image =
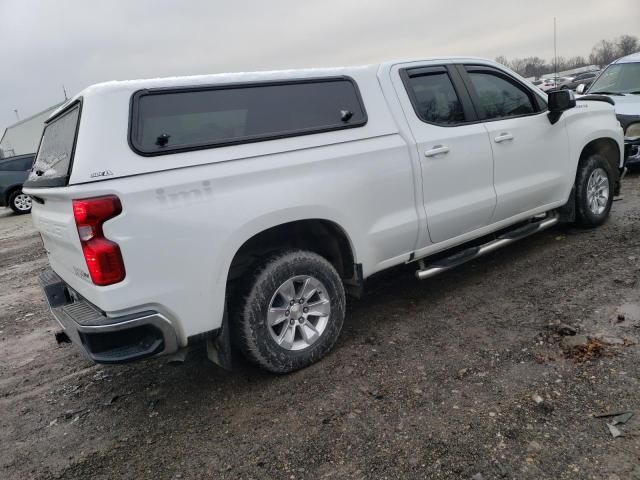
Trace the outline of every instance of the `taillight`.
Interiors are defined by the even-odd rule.
[[[73,200],[73,212],[85,259],[90,275],[94,284],[101,286],[111,285],[122,281],[125,277],[125,271],[123,259],[118,244],[104,237],[102,226],[108,220],[118,215],[123,211],[119,198],[113,195],[106,196],[77,200]]]

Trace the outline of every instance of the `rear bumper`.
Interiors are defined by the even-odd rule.
[[[53,270],[49,269],[40,275],[40,283],[57,324],[71,341],[80,347],[90,359],[98,363],[114,364],[131,362],[156,355],[172,353],[178,349],[178,342],[176,333],[168,319],[158,312],[150,310],[120,317],[109,317],[70,288]]]

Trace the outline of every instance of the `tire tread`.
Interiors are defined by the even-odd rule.
[[[602,225],[606,220],[610,212],[615,188],[612,182],[614,177],[610,164],[605,157],[597,153],[589,156],[580,162],[577,173],[575,185],[576,191],[576,213],[575,224],[585,228],[593,228]],[[609,198],[607,206],[604,212],[599,216],[590,211],[587,204],[586,195],[586,191],[588,180],[592,172],[597,168],[601,168],[606,171],[609,179]]]
[[[231,306],[231,324],[234,342],[247,359],[265,369],[274,373],[286,373],[303,368],[316,362],[332,349],[339,335],[344,318],[345,304],[345,294],[342,282],[334,266],[323,257],[313,252],[301,250],[285,250],[276,253],[266,259],[240,287]],[[284,281],[280,276],[285,272],[290,275],[302,273],[294,271],[302,264],[324,271],[323,275],[330,279],[331,287],[324,282],[326,288],[335,290],[334,295],[338,298],[332,298],[332,320],[320,339],[307,350],[300,352],[291,352],[279,349],[262,326],[263,318],[260,311],[261,307],[268,304],[273,294],[268,288]]]

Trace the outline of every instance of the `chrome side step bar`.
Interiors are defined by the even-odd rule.
[[[423,259],[419,260],[420,269],[416,271],[416,277],[421,280],[429,278],[463,264],[484,255],[499,249],[524,238],[547,229],[557,224],[559,220],[559,215],[552,214],[539,221],[535,221],[510,231],[483,245],[471,247],[456,253],[448,257],[438,260],[427,267]]]

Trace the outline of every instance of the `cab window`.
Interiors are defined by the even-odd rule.
[[[501,72],[493,69],[466,67],[468,77],[475,94],[474,99],[481,118],[485,120],[490,120],[521,116],[533,114],[540,110],[532,93],[525,87]]]

